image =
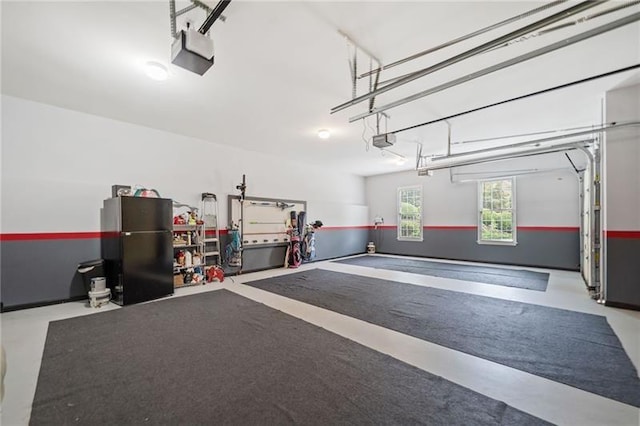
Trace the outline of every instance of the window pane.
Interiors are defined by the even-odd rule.
[[[514,241],[513,226],[513,186],[511,178],[503,180],[482,182],[479,187],[481,199],[480,205],[482,209],[480,219],[479,239],[487,241]]]
[[[510,211],[505,211],[503,214],[504,228],[506,232],[512,233],[512,211],[508,210]]]
[[[512,207],[512,197],[511,190],[507,191],[509,192],[505,192],[503,199],[504,201],[503,208],[507,209],[511,209]]]
[[[413,187],[411,188],[400,188],[398,198],[398,239],[422,240],[422,232],[421,189]]]

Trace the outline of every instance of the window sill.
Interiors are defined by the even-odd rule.
[[[410,242],[422,242],[423,240],[423,238],[397,238],[397,241]]]
[[[497,241],[487,240],[477,240],[477,244],[484,245],[489,245],[510,246],[515,246],[517,245],[517,241],[501,241],[495,240]]]

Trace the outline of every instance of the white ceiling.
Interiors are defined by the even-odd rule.
[[[281,160],[311,163],[365,176],[414,168],[417,141],[423,143],[425,153],[444,153],[448,131],[444,122],[400,133],[393,151],[409,158],[405,166],[396,165],[393,157],[365,144],[374,133],[375,117],[349,124],[348,118],[366,111],[366,102],[332,115],[330,109],[351,99],[348,44],[339,29],[386,64],[537,7],[541,2],[453,2],[308,2],[266,2],[232,1],[225,11],[226,22],[217,21],[212,29],[216,50],[215,64],[203,77],[169,64],[170,78],[163,82],[152,81],[144,74],[142,65],[151,60],[170,63],[169,1],[85,2],[11,2],[2,0],[2,93],[216,142],[277,155]],[[635,23],[388,111],[390,118],[381,129],[394,130],[640,62],[640,24]],[[603,92],[638,76],[627,73],[451,119],[452,141],[597,124],[600,119]],[[640,11],[637,5],[606,16],[471,58],[376,97],[376,105],[382,105],[630,14]],[[421,69],[575,4],[568,3],[382,73],[381,80]],[[200,9],[185,15],[198,26],[206,14]],[[368,70],[369,62],[365,54],[358,55],[359,73]],[[315,135],[321,128],[331,129],[332,137],[325,142]],[[577,16],[584,16],[621,3],[611,2]],[[369,80],[360,80],[358,95],[366,92]],[[178,10],[190,3],[178,2]]]

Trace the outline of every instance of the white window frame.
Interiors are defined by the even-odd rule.
[[[399,187],[397,191],[397,241],[423,241],[423,195],[422,186],[418,185],[413,186]],[[420,208],[419,217],[416,218],[419,220],[419,227],[420,233],[419,237],[414,237],[402,235],[402,227],[401,206],[402,192],[409,191],[416,191],[417,189],[420,199]]]
[[[478,244],[501,245],[513,246],[517,245],[517,230],[516,197],[516,180],[514,176],[510,178],[502,178],[482,180],[478,182],[478,227],[477,242]],[[491,182],[496,182],[499,181],[511,181],[511,197],[512,229],[512,240],[505,240],[483,239],[482,232],[482,218],[484,206],[484,193],[483,189],[484,183]],[[502,208],[498,210],[510,210]]]

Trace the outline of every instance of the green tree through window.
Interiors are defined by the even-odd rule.
[[[420,186],[415,186],[411,187],[398,188],[398,240],[416,240],[420,241],[423,239],[422,228],[422,199]]]
[[[479,242],[516,243],[515,222],[515,183],[513,178],[507,179],[486,181],[480,182],[479,187],[480,208],[479,233]]]

